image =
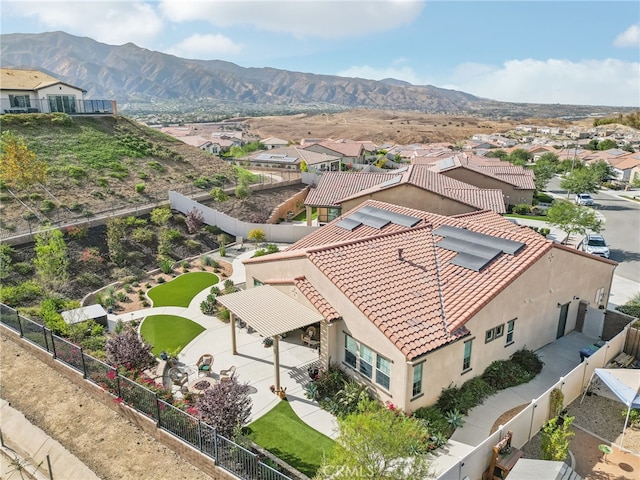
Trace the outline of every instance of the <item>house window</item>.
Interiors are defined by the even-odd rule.
[[[381,356],[382,355],[377,355],[376,360],[376,382],[383,387],[388,390],[390,385],[390,370],[391,362],[387,359]]]
[[[30,103],[30,99],[28,95],[9,95],[10,107],[15,108],[29,108],[31,107]]]
[[[369,379],[373,380],[382,387],[388,390],[390,386],[391,364],[390,360],[378,354],[370,348],[356,341],[349,335],[345,333],[345,363],[350,366]],[[374,374],[374,367],[375,369],[375,377]]]
[[[353,368],[357,368],[357,344],[355,340],[350,336],[345,334],[345,362]]]
[[[254,278],[253,283],[254,287],[260,286],[264,285],[263,282],[260,281]]]
[[[372,378],[373,362],[373,351],[364,345],[360,344],[360,366],[359,371],[368,378]]]
[[[48,98],[50,112],[76,113],[76,99],[74,95],[49,95]]]
[[[466,371],[470,369],[471,361],[472,344],[473,340],[469,340],[464,343],[464,350],[463,367],[463,371]]]
[[[341,215],[341,208],[339,208],[329,207],[327,213],[327,221],[329,222],[333,220]]]
[[[485,343],[488,343],[502,336],[504,332],[504,324],[502,324],[498,326],[493,328],[486,331],[485,336]]]
[[[413,371],[412,397],[422,393],[422,384],[423,368],[424,362],[414,366]]]
[[[596,305],[600,305],[604,297],[604,287],[597,289],[594,300],[594,302]]]
[[[507,345],[513,343],[515,320],[512,320],[507,323],[507,328],[506,343]]]

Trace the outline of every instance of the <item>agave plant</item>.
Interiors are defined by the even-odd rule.
[[[455,429],[462,427],[464,424],[464,415],[457,409],[455,409],[450,411],[446,412],[445,416],[449,424]]]

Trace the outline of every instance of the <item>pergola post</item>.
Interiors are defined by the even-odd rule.
[[[280,384],[280,375],[279,352],[279,339],[280,339],[279,335],[274,335],[273,338],[274,366],[274,370],[275,384],[276,391],[279,391],[281,387]]]
[[[230,312],[231,335],[232,350],[232,354],[237,356],[236,335],[236,330],[235,326],[236,316],[233,312]]]
[[[312,224],[312,207],[307,205],[308,206],[305,206],[306,221],[306,225],[309,226],[313,225]]]

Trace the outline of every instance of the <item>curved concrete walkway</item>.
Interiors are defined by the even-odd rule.
[[[281,400],[269,390],[274,381],[273,349],[263,347],[261,335],[254,333],[248,333],[246,329],[236,329],[237,355],[232,355],[230,325],[213,316],[203,314],[200,309],[200,304],[209,295],[211,287],[208,287],[194,296],[188,307],[152,307],[118,315],[109,315],[109,322],[138,320],[151,315],[175,315],[187,318],[201,325],[206,329],[182,349],[178,361],[189,374],[190,379],[197,377],[196,362],[202,354],[209,353],[214,355],[213,377],[218,379],[220,370],[235,366],[237,375],[240,381],[248,383],[251,387],[252,411],[251,421],[256,420],[277,405]],[[337,422],[335,417],[318,406],[317,402],[306,399],[304,395],[304,386],[309,380],[306,369],[309,365],[318,361],[318,351],[303,345],[299,338],[287,337],[280,342],[281,385],[286,388],[288,401],[299,418],[312,428],[332,438],[337,438]],[[217,260],[232,261],[232,275],[216,284],[220,289],[224,289],[224,280],[231,279],[237,285],[245,282],[245,270],[242,261],[253,256],[255,250],[251,247],[246,246],[246,250],[233,257],[220,257],[217,253],[211,256]],[[233,249],[227,247],[227,253],[234,253]]]

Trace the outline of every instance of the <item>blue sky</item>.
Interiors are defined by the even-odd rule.
[[[416,84],[455,89],[483,97],[504,101],[623,106],[640,106],[640,3],[636,1],[540,1],[286,0],[162,0],[158,1],[124,0],[103,1],[1,0],[1,33],[35,33],[60,30],[116,46],[130,42],[145,48],[189,58],[225,60],[246,67],[270,67],[293,71],[374,79],[392,77]]]

